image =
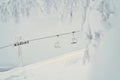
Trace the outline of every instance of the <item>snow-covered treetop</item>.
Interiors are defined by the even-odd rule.
[[[55,13],[60,14],[57,16],[60,16],[62,18],[68,17],[72,18],[75,15],[76,11],[81,11],[82,15],[83,13],[83,17],[85,17],[86,11],[87,8],[91,6],[91,3],[93,7],[95,7],[96,9],[96,6],[93,6],[93,5],[97,5],[97,8],[98,8],[100,12],[101,10],[101,14],[102,12],[104,17],[108,17],[108,14],[110,11],[111,6],[108,5],[109,0],[108,2],[101,0],[0,0],[0,21],[7,21],[14,19],[16,21],[17,21],[22,17],[28,16],[33,12],[35,11],[31,11],[37,8],[39,8],[38,10],[44,14],[48,14],[52,13],[53,14],[57,14]],[[80,10],[84,10],[82,11]]]
[[[73,16],[73,12],[76,12],[74,11],[79,10],[80,6],[86,7],[88,5],[88,1],[90,0],[0,0],[0,20],[5,21],[9,21],[11,19],[19,20],[21,18],[19,17],[25,16],[29,16],[33,9],[37,8],[41,8],[38,10],[41,10],[41,12],[46,13],[58,12],[61,16],[68,16],[72,17]]]
[[[19,20],[20,16],[28,16],[30,14],[30,10],[36,6],[37,4],[36,0],[0,0],[0,19],[3,21],[7,21],[12,18],[16,19],[14,20]]]

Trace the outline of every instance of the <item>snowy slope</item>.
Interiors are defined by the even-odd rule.
[[[88,78],[88,76],[90,68],[90,63],[88,64],[84,64],[85,56],[84,57],[85,53],[84,55],[85,50],[78,50],[80,51],[76,51],[69,53],[67,53],[64,55],[49,59],[45,61],[42,61],[38,63],[34,64],[19,68],[14,69],[6,72],[0,73],[0,80],[42,80],[40,79],[45,80],[78,80],[82,79],[83,80],[87,80]],[[87,62],[87,59],[86,60]]]
[[[26,39],[30,39],[34,37],[42,36],[50,34],[65,32],[73,30],[79,30],[81,31],[80,35],[82,35],[80,40],[81,44],[78,44],[76,49],[73,50],[79,49],[78,48],[78,46],[86,49],[86,56],[90,55],[90,57],[93,55],[94,51],[92,53],[91,51],[94,47],[96,51],[96,49],[101,41],[106,32],[110,29],[114,27],[116,27],[111,24],[111,22],[114,22],[112,19],[116,14],[117,10],[118,12],[119,10],[115,8],[120,6],[113,4],[119,2],[118,0],[117,1],[111,0],[58,0],[30,0],[0,0],[0,18],[1,22],[0,26],[1,34],[0,33],[1,38],[0,39],[2,45],[2,41],[10,42],[14,42],[15,41],[10,38],[12,38],[19,34],[26,38]],[[34,63],[41,60],[42,58],[47,59],[48,57],[52,57],[58,55],[57,53],[61,54],[64,48],[64,52],[65,50],[69,49],[70,52],[73,48],[69,47],[65,48],[65,47],[59,50],[53,50],[49,44],[49,47],[47,41],[48,43],[47,39],[46,41],[39,43],[30,44],[30,46],[23,46],[24,57],[26,62],[26,64]],[[8,61],[9,65],[11,63],[15,65],[17,62],[14,61],[16,60],[15,56],[17,52],[16,48],[10,49],[12,50],[7,49],[0,52],[1,53],[6,53],[1,55],[0,57],[0,61],[1,65],[6,65],[7,61]],[[13,20],[14,22],[15,20],[15,25],[13,25],[13,23],[8,22]],[[55,54],[49,54],[52,49],[54,53]],[[65,42],[65,37],[64,39],[64,43],[68,43],[66,42],[68,41]],[[9,35],[10,40],[7,38]],[[6,56],[7,53],[10,53],[7,55],[7,59]],[[116,22],[120,20],[116,20],[115,23]],[[36,59],[32,61],[31,59]],[[75,68],[77,67],[73,68],[71,69],[77,69]],[[2,33],[3,34],[5,35],[3,37]],[[47,54],[42,54],[42,53],[46,53]],[[11,58],[11,62],[9,62],[10,60]],[[62,51],[61,52],[61,53],[58,52]],[[10,54],[13,53],[13,55]],[[64,63],[60,64],[63,65],[63,64]],[[7,25],[7,30],[6,28]],[[53,41],[56,39],[52,40]],[[42,46],[44,45],[45,47]],[[78,65],[81,66],[83,65]]]

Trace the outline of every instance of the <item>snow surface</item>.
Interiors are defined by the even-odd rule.
[[[15,27],[10,26],[10,31],[9,29],[7,30],[9,35],[9,39],[5,36],[4,36],[0,39],[4,41],[2,38],[6,37],[5,38],[5,40],[10,40],[11,36],[14,37],[19,34],[28,39],[39,36],[38,34],[42,35],[41,36],[51,34],[65,32],[73,30],[79,30],[81,31],[80,36],[81,34],[80,39],[77,39],[82,42],[76,46],[78,47],[71,48],[74,46],[65,48],[67,46],[63,45],[64,49],[63,48],[52,52],[55,52],[52,54],[51,50],[53,50],[49,44],[48,46],[48,41],[46,40],[46,44],[45,45],[42,41],[38,46],[37,44],[39,43],[30,44],[30,46],[27,45],[23,47],[24,56],[26,63],[27,64],[36,63],[34,62],[40,61],[39,63],[30,65],[20,68],[16,68],[12,70],[5,72],[1,72],[0,75],[0,79],[3,80],[41,80],[39,79],[46,80],[81,80],[79,79],[85,80],[89,80],[89,71],[91,71],[90,65],[95,59],[93,58],[97,55],[93,55],[97,52],[97,49],[99,49],[99,44],[101,43],[101,40],[104,44],[104,40],[102,40],[104,37],[107,32],[117,26],[118,27],[119,22],[120,18],[119,14],[120,12],[119,7],[120,1],[118,0],[58,0],[25,0],[5,0],[3,1],[1,0],[0,6],[0,18],[1,22],[0,23],[2,27],[2,28],[6,30],[5,26],[9,27],[8,25],[11,25]],[[79,49],[83,49],[84,48],[83,52],[79,51],[77,52],[69,53],[67,56],[66,52],[73,50]],[[0,59],[1,65],[5,65],[4,61],[7,62],[3,56],[7,56],[4,54]],[[17,51],[11,50],[9,52],[12,52],[8,55],[12,56],[14,56],[10,54],[12,53],[16,56]],[[57,56],[59,57],[48,60],[49,57],[54,57]],[[7,33],[3,32],[5,30],[0,29],[3,34],[7,35]],[[8,50],[4,50],[2,53],[8,53]],[[12,57],[11,62],[15,61],[16,59]],[[63,37],[64,38],[64,42],[63,44],[67,43],[68,41],[65,42],[65,38]],[[37,59],[33,61],[29,59]],[[42,62],[43,59],[48,61],[46,61]],[[8,61],[10,59],[7,55]],[[101,75],[98,74],[100,79]],[[64,53],[66,54],[64,55],[60,53]],[[101,72],[104,72],[103,68]],[[104,75],[102,75],[102,76],[104,80]],[[40,54],[42,53],[47,53],[45,54]],[[41,48],[38,47],[42,47],[42,51]],[[84,56],[81,54],[82,52]],[[95,76],[93,73],[93,77]],[[14,40],[11,41],[14,42]],[[101,58],[100,61],[102,61]],[[59,56],[62,55],[64,56]]]
[[[33,64],[23,67],[18,68],[8,71],[1,73],[0,74],[0,80],[41,80],[39,79],[46,80],[78,80],[83,79],[81,80],[86,80],[90,77],[88,77],[90,68],[90,63],[88,64],[84,64],[84,62],[82,58],[84,58],[84,54],[85,50],[77,50],[79,51],[70,52],[72,53],[67,53],[64,55],[53,58],[43,61],[39,62],[40,63]]]

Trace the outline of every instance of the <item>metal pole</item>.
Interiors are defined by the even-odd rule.
[[[19,67],[23,67],[23,61],[22,48],[20,44],[18,47],[18,53],[19,63]]]
[[[18,45],[18,55],[19,63],[19,67],[23,67],[23,60],[22,49],[21,45]],[[18,38],[17,36],[17,40],[19,43],[22,39],[22,37],[20,35]]]

